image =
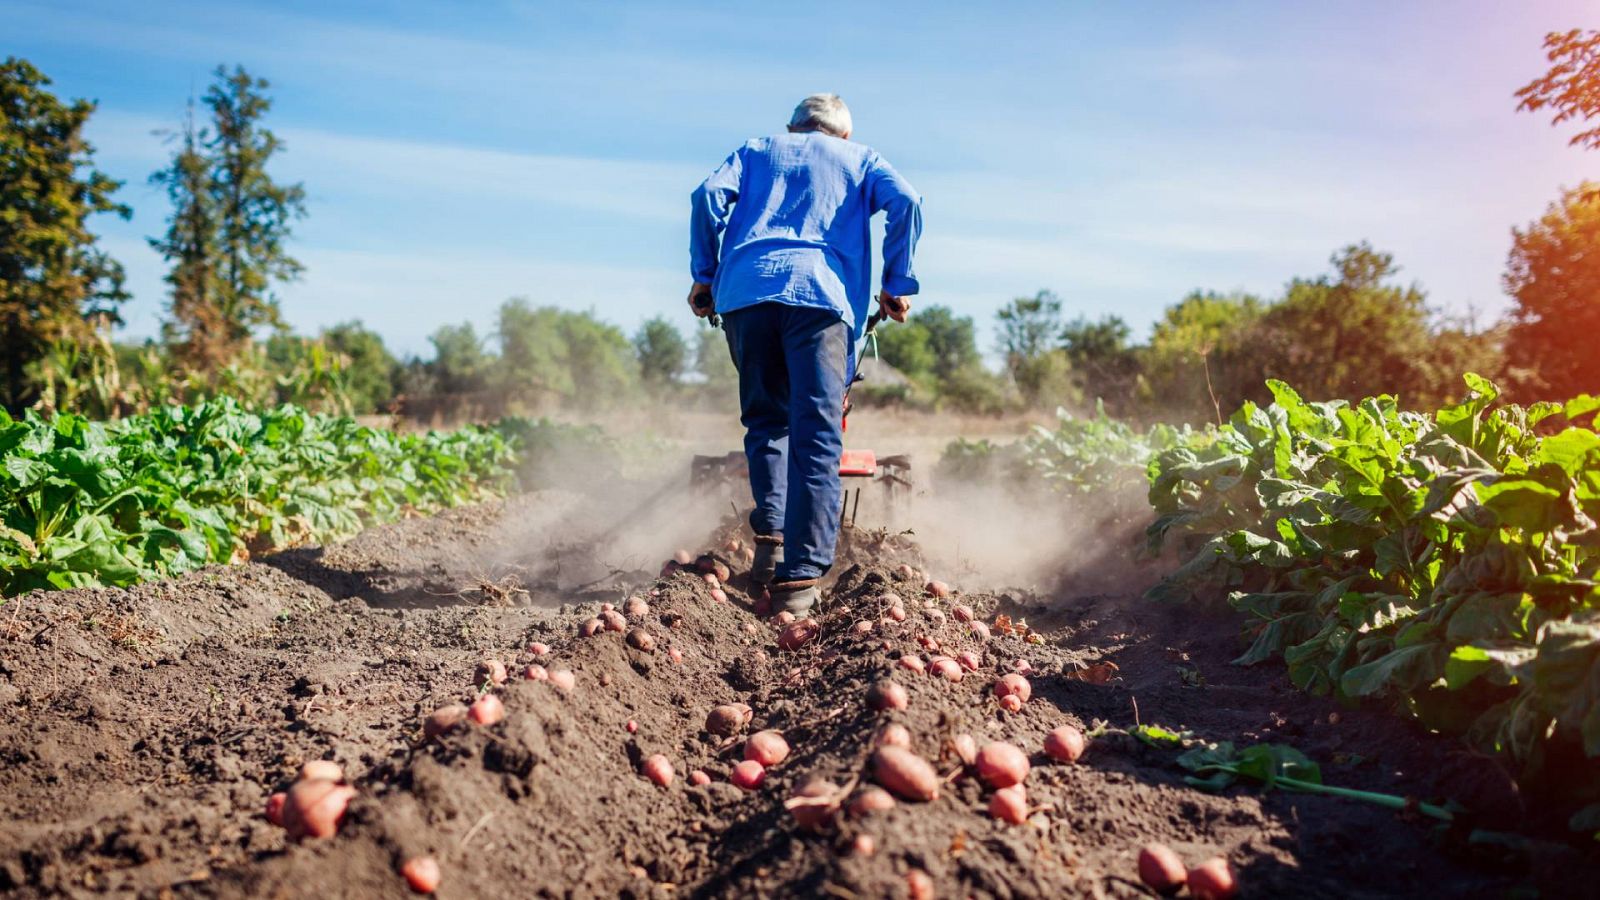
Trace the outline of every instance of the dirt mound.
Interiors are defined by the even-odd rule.
[[[1166,841],[1192,863],[1219,853],[1232,861],[1248,896],[1500,895],[1521,885],[1571,891],[1598,873],[1564,845],[1525,841],[1516,854],[1467,848],[1465,836],[1350,800],[1239,789],[1209,795],[1186,785],[1171,753],[1118,733],[1139,721],[1189,729],[1209,740],[1290,742],[1322,762],[1328,782],[1436,799],[1454,797],[1506,822],[1517,814],[1515,790],[1495,766],[1381,713],[1341,709],[1294,692],[1279,669],[1232,667],[1234,629],[1224,620],[1118,597],[1032,598],[976,593],[937,602],[925,597],[915,546],[900,537],[862,535],[832,591],[817,637],[795,650],[779,649],[776,626],[753,615],[737,552],[725,604],[691,571],[635,583],[650,610],[629,618],[656,639],[654,650],[635,649],[618,631],[580,638],[577,626],[625,592],[596,588],[555,609],[560,591],[486,589],[539,567],[505,552],[505,509],[493,506],[376,530],[346,545],[135,589],[29,595],[0,609],[0,696],[17,714],[0,736],[0,785],[10,813],[0,827],[0,887],[24,896],[100,892],[224,896],[396,896],[400,861],[430,854],[443,866],[442,896],[906,896],[909,871],[927,872],[940,896],[1142,896],[1133,857],[1146,841]],[[837,814],[819,834],[798,828],[782,801],[809,777],[864,788],[876,733],[891,721],[909,729],[913,749],[949,778],[938,798],[856,818]],[[359,790],[337,839],[292,845],[260,815],[265,798],[314,757],[339,760]],[[1006,826],[985,814],[989,792],[963,771],[948,743],[957,734],[1015,743],[1031,755],[1028,822]],[[751,792],[728,782],[745,742],[706,733],[707,711],[728,702],[749,704],[754,729],[780,730],[793,751]],[[472,668],[487,656],[508,664],[504,721],[422,740],[421,719],[436,707],[473,698]],[[1076,766],[1048,762],[1039,751],[1046,732],[1064,722],[1105,732]],[[1033,698],[1015,713],[999,709],[991,686],[1020,659],[1032,666]],[[903,668],[901,655],[979,654],[958,683]],[[869,685],[887,677],[908,689],[906,709],[875,713],[863,702]],[[572,691],[519,677],[528,662],[575,673]],[[678,776],[663,789],[639,774],[650,754],[665,754]],[[1012,622],[983,639],[954,615],[955,604],[971,606],[982,623]],[[895,622],[889,593],[902,597],[906,620]]]

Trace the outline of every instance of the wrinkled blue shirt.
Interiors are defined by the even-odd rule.
[[[692,195],[691,270],[695,283],[711,283],[716,310],[722,314],[767,301],[836,310],[858,336],[864,327],[871,291],[870,217],[881,211],[887,213],[883,252],[882,288],[896,295],[915,295],[920,288],[913,269],[914,250],[921,231],[920,196],[874,149],[818,132],[805,132],[752,139],[735,151]]]

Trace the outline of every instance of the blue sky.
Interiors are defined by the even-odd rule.
[[[129,338],[155,334],[165,304],[161,263],[144,242],[164,228],[165,200],[146,180],[168,152],[154,130],[172,127],[218,63],[239,63],[273,82],[272,126],[288,144],[275,174],[307,185],[309,214],[292,245],[307,275],[280,290],[285,317],[300,331],[359,317],[401,352],[427,353],[427,335],[444,322],[471,320],[486,331],[505,297],[593,310],[629,329],[658,312],[691,324],[685,310],[687,192],[742,139],[779,130],[797,99],[813,91],[838,91],[852,107],[858,139],[881,150],[924,194],[926,231],[918,262],[926,303],[946,303],[985,326],[1010,297],[1055,289],[1073,314],[1125,316],[1141,339],[1160,310],[1194,288],[1275,292],[1292,276],[1320,274],[1334,249],[1364,238],[1391,253],[1441,310],[1496,315],[1511,226],[1533,220],[1560,189],[1593,171],[1600,157],[1565,147],[1567,132],[1514,109],[1513,90],[1542,71],[1544,32],[1599,24],[1594,4],[1575,0],[1432,0],[1428,2],[829,3],[317,2],[117,2],[0,0],[6,52],[26,57],[53,78],[58,92],[101,102],[90,129],[101,169],[122,180],[133,221],[100,220],[104,244],[126,265],[135,299],[125,308]]]

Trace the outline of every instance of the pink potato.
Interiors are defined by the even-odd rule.
[[[454,729],[466,720],[468,713],[468,707],[462,704],[450,704],[436,710],[425,719],[423,725],[423,732],[425,737],[430,738],[436,737]]]
[[[505,714],[503,703],[496,694],[484,694],[476,699],[470,706],[468,712],[468,718],[476,724],[483,726],[493,725],[503,720]]]
[[[766,774],[765,767],[757,761],[746,759],[735,765],[730,774],[730,782],[743,789],[749,791],[755,790],[764,782]]]
[[[671,784],[674,777],[674,768],[666,756],[661,754],[653,754],[644,761],[642,769],[645,777],[658,786],[665,787]]]
[[[904,687],[889,679],[883,679],[872,684],[867,691],[867,701],[870,707],[875,710],[882,711],[892,709],[905,709],[909,701],[908,693]]]
[[[914,654],[906,654],[898,659],[898,665],[903,668],[921,674],[925,671],[925,665],[922,659],[918,656]]]
[[[779,634],[777,641],[779,647],[784,650],[791,651],[797,650],[815,638],[821,632],[821,625],[815,619],[803,619],[787,624]]]
[[[802,828],[811,831],[821,831],[839,810],[839,786],[819,777],[811,777],[794,790],[785,805]]]
[[[984,745],[977,754],[975,764],[980,779],[991,788],[1003,788],[1024,782],[1030,767],[1026,754],[1013,744],[997,741]]]
[[[575,675],[569,670],[563,669],[559,669],[549,672],[549,682],[554,686],[564,691],[571,691],[575,686]]]
[[[1018,784],[997,790],[991,797],[988,808],[990,815],[994,818],[1013,825],[1023,823],[1027,817],[1027,807],[1025,791],[1022,785]]]
[[[744,752],[745,759],[755,761],[766,767],[776,766],[789,756],[790,749],[788,743],[778,731],[766,730],[754,734],[747,740]]]
[[[998,699],[1010,695],[1019,696],[1022,702],[1026,702],[1031,696],[1031,685],[1025,677],[1016,673],[1008,673],[1000,678],[996,683],[993,690],[994,694]]]
[[[424,894],[431,894],[436,891],[441,880],[441,870],[436,860],[431,857],[415,857],[407,860],[400,868],[400,873],[413,893]]]
[[[298,840],[305,837],[326,838],[334,836],[343,820],[349,802],[355,795],[355,789],[329,780],[318,779],[297,781],[287,793],[283,810],[284,826],[290,838]]]
[[[1197,900],[1228,900],[1237,893],[1237,880],[1226,860],[1221,857],[1214,857],[1187,871],[1187,882],[1190,893]]]
[[[1174,894],[1183,888],[1187,881],[1188,874],[1182,861],[1178,854],[1164,844],[1150,843],[1142,847],[1138,855],[1138,870],[1141,881],[1152,890],[1159,894],[1166,895]]]
[[[937,798],[939,785],[938,775],[929,763],[911,751],[901,747],[891,746],[880,746],[871,755],[871,765],[874,778],[885,788],[903,799],[915,801],[930,801]]]
[[[530,664],[525,667],[523,674],[524,680],[541,681],[549,681],[549,674],[544,666],[537,664]]]
[[[897,804],[892,794],[880,787],[869,786],[857,794],[850,802],[849,811],[852,816],[858,818],[877,812],[885,811],[891,809]]]
[[[1047,756],[1056,761],[1074,763],[1082,756],[1086,744],[1083,732],[1071,725],[1062,725],[1048,733],[1044,741],[1044,750]]]

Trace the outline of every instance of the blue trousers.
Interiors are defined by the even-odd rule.
[[[732,358],[739,373],[741,421],[746,430],[745,447],[755,508],[749,520],[755,533],[784,536],[784,558],[775,575],[777,581],[818,578],[833,564],[840,523],[842,492],[838,469],[842,447],[842,405],[852,366],[850,331],[836,312],[768,301],[725,314],[724,323]]]

